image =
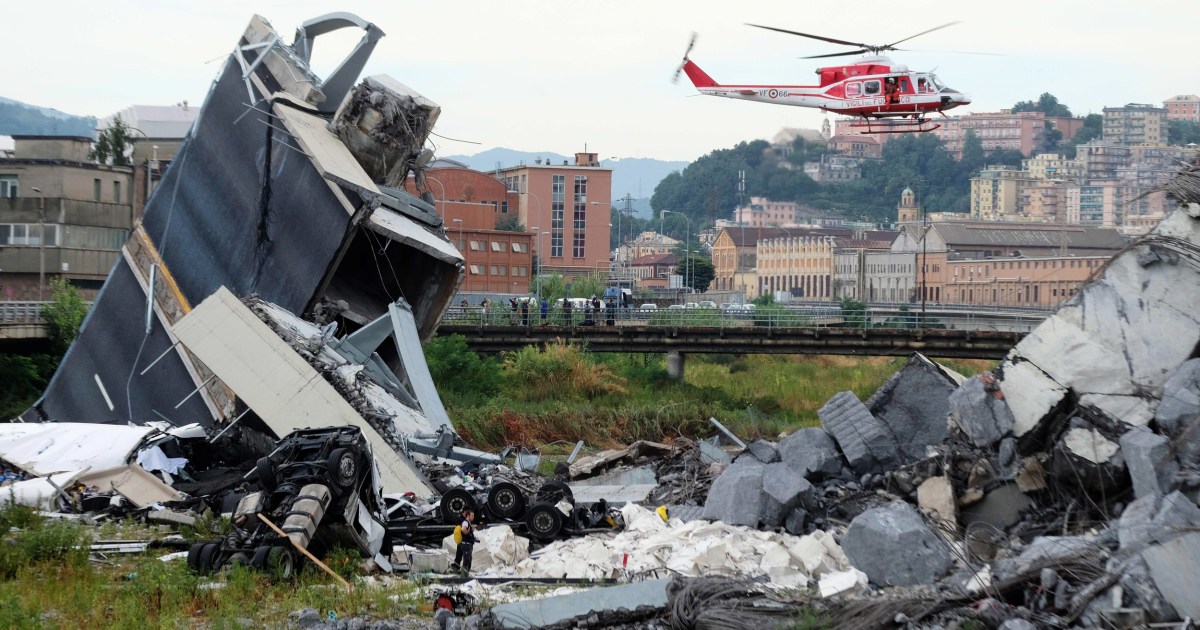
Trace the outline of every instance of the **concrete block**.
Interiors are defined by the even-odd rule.
[[[917,495],[918,505],[927,516],[943,521],[943,526],[952,531],[957,527],[957,508],[953,487],[948,477],[942,476],[936,476],[925,479],[917,489]]]
[[[801,429],[782,439],[778,445],[781,460],[799,471],[810,481],[817,482],[839,475],[845,463],[834,441],[822,428],[814,428]]]
[[[780,455],[775,445],[764,440],[755,440],[747,445],[746,453],[762,463],[767,464],[775,463],[780,461]]]
[[[1010,409],[998,387],[994,383],[994,377],[990,374],[969,378],[960,388],[951,393],[948,399],[949,416],[958,428],[977,446],[990,446],[1012,432],[1014,420]]]
[[[940,445],[948,433],[949,396],[966,380],[963,376],[933,362],[919,353],[914,353],[902,368],[880,387],[865,403],[871,414],[887,427],[894,438],[905,463],[924,459],[930,446]]]
[[[702,461],[706,463],[711,463],[725,465],[732,463],[732,459],[728,453],[718,446],[713,444],[707,440],[701,440],[699,443]]]
[[[1148,494],[1131,502],[1123,511],[1117,523],[1118,539],[1121,550],[1148,542],[1153,529],[1153,520],[1159,510],[1160,496],[1156,494]]]
[[[1132,480],[1135,496],[1160,495],[1171,491],[1174,484],[1178,466],[1171,450],[1168,438],[1145,430],[1130,430],[1120,437],[1120,447]]]
[[[887,426],[874,417],[853,392],[844,391],[834,395],[817,413],[826,432],[835,440],[850,466],[858,475],[885,472],[903,463],[896,443]]]
[[[784,463],[779,462],[765,466],[762,476],[762,491],[764,496],[762,513],[760,519],[762,524],[768,527],[777,527],[782,525],[795,508],[810,505],[812,500],[813,486],[800,472]]]
[[[1200,465],[1200,359],[1192,359],[1183,363],[1164,383],[1161,401],[1156,411],[1155,420],[1159,430],[1173,440],[1177,459],[1181,465],[1193,467]]]
[[[1175,491],[1163,497],[1159,505],[1159,510],[1152,522],[1155,537],[1161,540],[1192,529],[1200,528],[1200,508],[1190,499],[1180,491]]]
[[[854,518],[841,542],[844,551],[854,567],[866,573],[872,583],[883,586],[891,585],[900,586],[932,583],[946,572],[952,564],[952,557],[944,541],[930,530],[916,510],[903,501],[895,501],[884,506],[868,510]]]
[[[1037,626],[1029,621],[1024,619],[1008,619],[999,625],[998,630],[1037,630]]]
[[[1104,558],[1105,549],[1098,541],[1088,537],[1078,536],[1038,536],[1016,557],[997,561],[992,568],[996,579],[1003,580],[1028,572],[1034,565],[1047,563],[1052,566],[1065,560],[1082,556],[1098,559]]]
[[[1093,408],[1114,421],[1118,421],[1134,427],[1145,426],[1154,419],[1159,400],[1140,396],[1097,394],[1083,394],[1079,400],[1079,406]]]
[[[1179,615],[1194,618],[1200,618],[1200,599],[1196,595],[1200,590],[1200,532],[1192,532],[1152,546],[1142,552],[1142,556],[1158,589]]]
[[[960,521],[964,527],[969,527],[975,523],[985,523],[1001,530],[1005,530],[1020,521],[1023,513],[1029,510],[1032,506],[1032,502],[1019,488],[1016,483],[1007,483],[999,486],[985,494],[982,500],[962,509],[960,516]]]
[[[668,578],[607,587],[594,588],[568,594],[497,605],[490,610],[491,614],[501,628],[535,628],[547,626],[592,613],[622,609],[634,610],[640,606],[659,608],[665,607],[668,602],[667,586],[672,580]]]
[[[196,517],[194,514],[166,509],[150,511],[147,515],[147,520],[151,522],[157,523],[194,526],[196,523]]]
[[[1002,375],[999,379],[999,385],[1013,417],[1012,435],[1019,438],[1038,433],[1037,429],[1051,412],[1062,403],[1067,394],[1067,389],[1033,363],[1021,362],[1005,362],[1001,367]]]
[[[763,481],[764,465],[738,462],[728,467],[713,483],[706,500],[703,517],[710,520],[716,520],[735,525],[758,526],[763,510],[764,498],[763,491]]]
[[[808,516],[807,511],[802,507],[797,507],[790,512],[785,520],[784,525],[785,531],[793,535],[798,536],[804,534],[806,524]]]

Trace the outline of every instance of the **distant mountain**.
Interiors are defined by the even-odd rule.
[[[10,99],[0,97],[0,135],[61,135],[94,137],[96,120],[92,117],[84,117],[68,114],[54,109],[34,106]]]
[[[649,217],[650,213],[649,199],[658,183],[670,173],[684,168],[690,163],[685,161],[666,161],[649,158],[625,158],[601,161],[601,165],[613,169],[612,199],[616,200],[628,194],[634,198],[633,208],[638,216]],[[573,163],[574,157],[550,152],[528,152],[496,147],[471,156],[459,155],[449,156],[445,158],[465,164],[470,168],[481,171],[493,171],[500,168],[525,164],[534,164],[540,159],[544,163],[558,164]]]

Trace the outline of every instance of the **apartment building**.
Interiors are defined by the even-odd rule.
[[[509,190],[517,191],[519,221],[531,231],[549,235],[541,262],[544,271],[562,274],[570,278],[609,271],[609,248],[612,195],[612,169],[602,167],[596,153],[576,153],[574,163],[552,164],[539,158],[535,163],[498,169],[498,177]]]
[[[1148,145],[1165,145],[1168,139],[1167,126],[1167,109],[1147,104],[1128,104],[1122,107],[1107,107],[1103,109],[1103,141],[1123,146]]]
[[[1176,120],[1189,122],[1200,123],[1200,96],[1194,95],[1178,95],[1164,101],[1163,108],[1166,112],[1166,116],[1168,120]]]
[[[798,205],[794,202],[772,201],[764,197],[751,197],[748,205],[735,208],[734,221],[737,225],[752,228],[776,227],[796,224]]]
[[[992,113],[976,113],[939,119],[940,128],[931,132],[943,141],[945,148],[956,160],[962,157],[963,144],[969,132],[973,132],[980,140],[984,150],[988,152],[999,149],[1016,150],[1028,156],[1047,145],[1047,128],[1060,131],[1063,141],[1071,140],[1082,127],[1082,118],[1050,117],[1041,112],[1025,112],[1013,113],[1010,109]]]

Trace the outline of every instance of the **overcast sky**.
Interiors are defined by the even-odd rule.
[[[0,32],[4,76],[0,96],[81,115],[106,116],[131,104],[202,103],[212,80],[254,11],[266,16],[288,42],[299,22],[333,10],[353,11],[386,31],[365,72],[387,73],[443,106],[436,133],[478,145],[435,138],[439,155],[468,154],[495,147],[569,154],[587,147],[605,158],[634,156],[686,161],[742,140],[772,137],[782,126],[819,128],[824,115],[820,111],[697,96],[684,75],[676,86],[669,82],[693,30],[700,34],[691,58],[720,83],[813,84],[819,61],[799,57],[840,51],[838,46],[744,26],[750,22],[867,43],[888,43],[949,21],[964,22],[905,44],[922,50],[995,52],[1004,56],[957,55],[934,52],[891,53],[914,70],[934,69],[945,84],[973,95],[968,111],[992,111],[1051,91],[1079,115],[1130,102],[1160,103],[1174,94],[1200,94],[1200,67],[1196,60],[1196,34],[1200,24],[1200,0],[1009,0],[998,2],[813,1],[593,0],[331,2],[214,0],[187,3],[152,0],[101,2],[7,2]],[[314,64],[318,73],[330,72],[359,37],[348,30],[318,40]]]

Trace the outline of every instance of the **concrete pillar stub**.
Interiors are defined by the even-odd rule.
[[[677,350],[672,350],[667,353],[666,359],[668,375],[672,378],[680,381],[684,381],[684,375],[686,354]]]

